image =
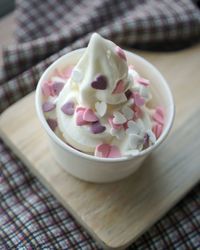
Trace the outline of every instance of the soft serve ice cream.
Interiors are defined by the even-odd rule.
[[[82,56],[75,66],[71,69],[67,68],[64,72],[57,71],[54,76],[43,84],[43,92],[44,96],[43,109],[46,118],[49,125],[58,135],[61,139],[74,148],[85,153],[94,155],[99,157],[114,158],[123,156],[134,155],[155,143],[162,132],[164,124],[164,113],[162,107],[157,107],[151,110],[147,105],[151,98],[151,94],[149,89],[150,81],[141,77],[135,70],[133,65],[128,65],[124,51],[112,42],[103,38],[99,35],[95,33],[91,38],[87,48]]]

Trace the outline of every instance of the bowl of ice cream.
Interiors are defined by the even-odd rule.
[[[48,136],[51,152],[58,163],[69,173],[78,178],[86,181],[102,183],[116,181],[124,178],[135,172],[150,153],[164,141],[171,128],[174,117],[174,103],[171,91],[166,81],[158,70],[150,63],[143,58],[131,52],[122,50],[119,46],[95,33],[91,37],[88,47],[73,51],[61,57],[48,67],[41,77],[37,86],[35,99],[37,114],[42,125]]]

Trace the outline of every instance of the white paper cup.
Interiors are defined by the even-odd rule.
[[[136,156],[132,156],[117,158],[101,158],[89,155],[78,151],[68,145],[63,141],[52,131],[47,123],[42,110],[42,94],[41,87],[43,82],[51,77],[52,73],[56,68],[63,69],[70,65],[75,65],[78,60],[83,53],[85,49],[78,49],[63,56],[57,60],[47,68],[41,77],[37,86],[35,102],[36,102],[36,108],[39,119],[43,127],[48,135],[52,153],[59,165],[63,167],[67,172],[80,179],[91,182],[103,183],[116,181],[124,178],[134,173],[139,167],[147,156],[164,141],[172,126],[175,111],[173,98],[169,87],[166,81],[158,70],[151,64],[143,58],[137,55],[127,51],[125,51],[127,58],[129,64],[133,64],[141,76],[150,80],[151,84],[150,86],[153,97],[157,104],[162,105],[165,110],[165,123],[163,131],[161,135],[154,145],[142,151]]]

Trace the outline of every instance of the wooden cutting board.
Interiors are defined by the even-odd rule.
[[[125,248],[160,218],[197,183],[200,178],[200,156],[199,152],[200,144],[200,103],[199,99],[200,95],[200,85],[199,58],[200,46],[182,52],[170,53],[166,54],[162,53],[158,54],[145,52],[139,53],[148,59],[161,69],[169,82],[174,92],[177,108],[176,120],[172,131],[167,140],[152,154],[148,158],[140,169],[133,175],[121,181],[110,184],[93,184],[80,181],[64,171],[54,160],[49,151],[47,138],[37,119],[34,104],[34,92],[7,109],[0,117],[0,135],[30,170],[52,193],[74,217],[77,221],[83,225],[88,231],[104,248],[115,249]],[[189,66],[187,62],[193,62]]]

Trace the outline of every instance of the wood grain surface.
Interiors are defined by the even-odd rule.
[[[172,131],[165,142],[146,160],[141,168],[133,175],[121,181],[110,184],[94,184],[83,182],[66,173],[62,168],[57,165],[49,152],[47,138],[36,116],[34,104],[34,93],[32,93],[6,110],[0,117],[0,134],[6,142],[24,162],[27,166],[54,195],[104,248],[117,249],[125,248],[160,218],[198,182],[200,178],[200,156],[199,152],[200,144],[200,72],[199,68],[200,64],[200,45],[180,52],[170,53],[163,53],[137,52],[155,65],[163,74],[167,80],[174,94],[176,106],[176,118]]]

